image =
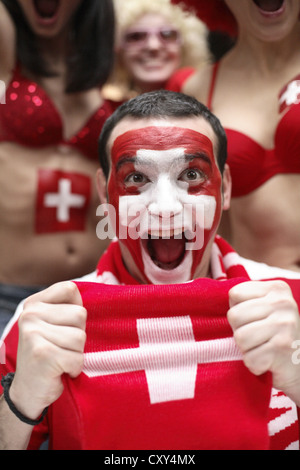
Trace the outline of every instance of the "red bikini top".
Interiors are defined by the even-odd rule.
[[[59,113],[52,101],[45,91],[36,83],[27,78],[22,75],[19,67],[17,67],[9,84],[6,91],[6,104],[0,105],[0,142],[7,141],[34,148],[63,144],[75,148],[92,160],[98,160],[98,138],[103,125],[108,116],[112,114],[112,110],[109,102],[105,101],[102,105],[87,121],[80,131],[69,139],[64,139],[63,132],[63,124]]]
[[[225,129],[228,141],[228,157],[227,162],[230,167],[232,179],[232,197],[238,197],[248,194],[259,187],[268,180],[277,174],[285,174],[300,173],[300,135],[299,131],[300,115],[300,75],[290,81],[279,94],[279,113],[285,112],[277,127],[274,138],[274,149],[266,149],[250,137],[238,131],[230,129]],[[219,62],[214,67],[207,106],[211,109]]]

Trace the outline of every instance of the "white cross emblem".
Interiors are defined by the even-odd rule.
[[[50,208],[57,207],[57,220],[60,222],[68,222],[70,219],[70,208],[80,208],[84,206],[85,202],[85,197],[81,195],[77,194],[72,194],[71,187],[71,180],[63,178],[58,181],[58,193],[49,193],[45,194],[44,203],[46,207]]]
[[[242,356],[233,338],[233,337],[204,341],[195,341],[191,319],[188,315],[180,317],[175,317],[144,319],[137,319],[137,330],[140,344],[138,348],[105,351],[85,354],[83,371],[87,376],[93,377],[145,370],[151,404],[177,400],[190,399],[194,397],[198,364],[229,361],[242,361]]]
[[[293,104],[298,104],[300,101],[300,80],[295,80],[288,84],[286,91],[282,94],[279,101],[280,103],[281,104],[285,102],[288,107],[289,106]]]

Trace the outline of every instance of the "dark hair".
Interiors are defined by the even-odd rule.
[[[222,175],[227,157],[227,140],[225,132],[219,120],[215,115],[211,113],[207,107],[192,97],[184,94],[165,90],[161,90],[142,94],[124,103],[108,118],[103,127],[100,135],[98,148],[100,163],[106,178],[108,178],[110,167],[110,159],[107,153],[107,143],[112,132],[116,125],[124,118],[128,117],[136,119],[157,118],[183,118],[195,116],[204,118],[211,126],[218,140],[217,157],[217,161]]]
[[[215,62],[219,61],[226,53],[230,51],[236,42],[236,39],[225,32],[221,31],[209,31],[207,36],[209,48],[212,54],[213,60]]]
[[[114,48],[115,20],[112,0],[83,0],[73,17],[72,34],[70,38],[70,51],[67,58],[68,69],[66,91],[68,93],[83,91],[96,87],[101,87],[107,80],[113,66]],[[2,0],[15,23],[17,38],[17,59],[28,71],[37,76],[54,76],[55,74],[49,69],[40,52],[38,38],[30,27],[17,0]]]

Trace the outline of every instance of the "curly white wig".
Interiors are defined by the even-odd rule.
[[[139,18],[149,13],[159,13],[172,23],[180,32],[183,40],[182,53],[182,62],[181,66],[196,66],[210,59],[207,41],[207,35],[208,31],[206,26],[193,12],[189,11],[183,6],[172,4],[170,0],[114,0],[117,28],[117,45],[118,39],[124,31],[134,24]]]
[[[182,39],[181,60],[180,67],[199,67],[211,60],[207,36],[208,36],[208,30],[205,24],[198,18],[194,12],[187,10],[185,6],[172,4],[170,0],[114,0],[117,27],[116,38],[116,58],[114,71],[110,80],[104,88],[107,91],[108,97],[115,86],[123,91],[130,87],[129,82],[130,79],[125,68],[121,63],[118,57],[118,51],[122,35],[131,26],[140,18],[145,15],[151,13],[158,13],[164,17],[180,31]]]

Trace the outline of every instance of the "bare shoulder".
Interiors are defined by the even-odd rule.
[[[0,0],[0,77],[3,81],[7,81],[11,72],[15,64],[16,56],[16,32],[14,23],[4,4]]]
[[[188,95],[193,96],[197,99],[205,104],[207,103],[208,96],[211,82],[212,72],[213,66],[210,64],[202,67],[197,70],[185,83],[182,91]]]

